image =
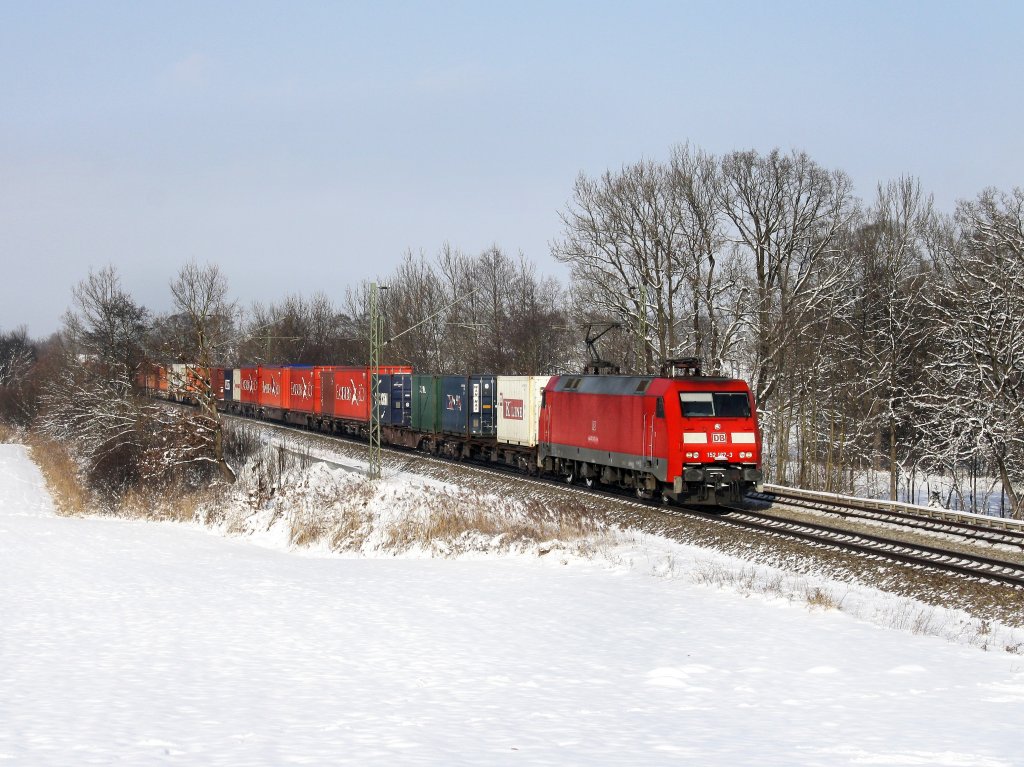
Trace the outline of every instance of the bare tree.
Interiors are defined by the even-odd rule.
[[[956,215],[957,232],[949,240],[937,263],[939,273],[932,302],[936,320],[934,331],[939,339],[928,368],[930,384],[924,398],[931,418],[927,425],[934,453],[952,469],[966,457],[988,460],[999,476],[1013,516],[1024,517],[1021,489],[1024,484],[1024,373],[1024,223],[1024,190],[1017,188],[1011,195],[988,189],[974,201],[959,204]]]
[[[554,257],[571,267],[572,280],[588,294],[591,310],[619,320],[638,341],[638,358],[631,367],[646,373],[677,352],[679,343],[677,316],[679,294],[686,283],[678,255],[683,246],[680,235],[682,206],[673,198],[676,190],[667,168],[652,162],[643,162],[624,167],[620,173],[607,172],[595,180],[582,174],[577,178],[571,203],[561,215],[565,237],[551,246]]]
[[[851,181],[844,172],[825,170],[800,151],[786,155],[777,149],[763,157],[753,151],[735,152],[722,159],[724,211],[733,225],[735,242],[747,253],[752,279],[749,310],[753,333],[753,384],[759,404],[767,406],[786,372],[787,355],[799,333],[805,328],[805,320],[831,299],[844,282],[847,263],[835,245],[854,213]]]
[[[205,423],[206,440],[210,458],[218,467],[224,480],[234,481],[234,473],[225,460],[224,453],[222,424],[209,374],[217,359],[217,348],[231,338],[234,304],[228,300],[228,280],[218,266],[211,264],[201,267],[193,260],[184,265],[170,285],[174,306],[187,323],[186,347],[190,354],[186,361],[196,367],[197,400]]]
[[[915,396],[919,390],[926,346],[931,336],[921,296],[927,282],[930,268],[927,243],[934,221],[931,198],[922,193],[918,180],[902,178],[886,185],[879,185],[875,204],[869,213],[868,233],[870,246],[860,250],[864,260],[858,264],[862,285],[857,308],[864,339],[859,351],[866,387],[861,396],[869,405],[862,422],[873,431],[875,445],[887,444],[886,462],[890,475],[890,498],[897,499],[901,466],[911,463],[912,447],[916,441]]]
[[[410,251],[394,273],[387,278],[386,314],[389,332],[394,335],[404,332],[392,350],[400,361],[410,364],[417,370],[441,372],[442,361],[455,345],[448,342],[447,318],[442,311],[450,300],[436,269],[421,252],[416,258]]]
[[[32,370],[38,355],[37,345],[30,340],[25,325],[12,331],[0,333],[0,420],[23,424],[29,422],[36,412],[35,398],[30,385]]]
[[[113,266],[108,266],[91,272],[73,288],[74,305],[64,316],[64,336],[73,344],[75,351],[94,371],[130,381],[132,374],[143,357],[150,314],[122,288],[119,274]]]
[[[678,227],[678,248],[672,253],[688,289],[680,292],[681,318],[689,314],[689,327],[681,326],[679,335],[688,339],[688,351],[705,362],[705,370],[716,373],[723,371],[738,339],[741,323],[735,311],[741,273],[740,264],[734,253],[728,252],[721,172],[718,160],[713,156],[686,144],[678,147],[673,151],[668,170],[673,192],[669,199],[677,209],[674,219]]]
[[[64,326],[59,338],[61,371],[49,381],[41,396],[43,410],[40,427],[51,435],[74,442],[93,482],[114,493],[138,479],[136,455],[142,450],[143,435],[137,429],[143,407],[133,388],[134,373],[144,354],[148,314],[122,287],[116,269],[110,266],[91,272],[73,288],[74,305],[64,314]]]

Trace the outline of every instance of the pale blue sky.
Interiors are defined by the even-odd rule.
[[[0,287],[0,330],[26,323],[35,336],[55,330],[73,285],[92,267],[115,263],[138,300],[159,311],[169,306],[167,283],[186,258],[220,263],[242,303],[320,289],[340,297],[346,285],[389,272],[408,248],[434,255],[445,241],[474,254],[492,244],[532,258],[547,273],[563,275],[547,247],[560,233],[559,213],[580,170],[592,174],[643,158],[665,159],[673,145],[687,140],[711,152],[802,148],[821,164],[850,172],[860,196],[869,199],[878,180],[916,174],[944,211],[988,185],[1009,189],[1024,182],[1021,138],[1024,5],[1008,2],[451,3],[0,2],[0,237],[4,266]]]

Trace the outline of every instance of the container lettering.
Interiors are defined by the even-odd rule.
[[[520,399],[505,399],[502,404],[503,414],[503,418],[515,420],[524,420],[524,401]]]

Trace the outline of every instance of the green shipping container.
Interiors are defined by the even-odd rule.
[[[412,375],[412,386],[411,425],[414,430],[426,433],[436,433],[441,431],[441,404],[440,389],[441,377],[434,375]]]

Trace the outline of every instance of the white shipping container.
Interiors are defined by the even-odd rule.
[[[236,377],[239,373],[238,369],[229,369],[225,369],[224,390],[224,401],[240,401],[240,386],[237,385]]]
[[[551,376],[497,376],[497,440],[501,443],[532,447],[538,443],[538,422],[543,390]]]
[[[170,399],[180,400],[184,398],[186,393],[186,364],[171,364],[168,370],[168,395]]]

